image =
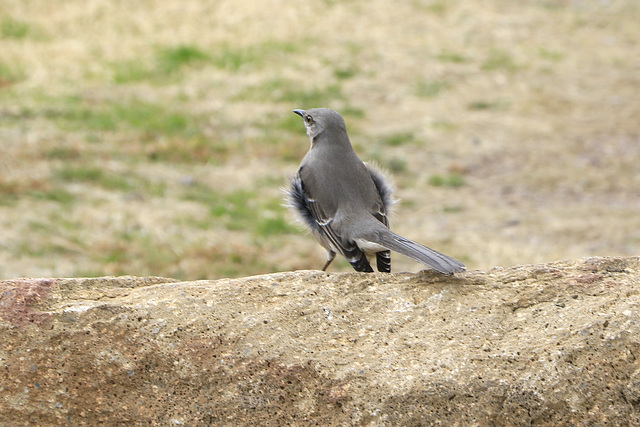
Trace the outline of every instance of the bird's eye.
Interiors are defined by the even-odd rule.
[[[313,118],[309,115],[308,114],[305,118],[306,122],[309,124],[311,124],[313,122]]]

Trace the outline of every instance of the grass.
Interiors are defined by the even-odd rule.
[[[458,130],[460,127],[460,125],[450,121],[446,120],[436,120],[432,123],[432,127],[437,130],[451,132]]]
[[[255,101],[267,99],[271,102],[285,103],[291,105],[306,106],[302,108],[311,108],[331,104],[344,99],[344,95],[341,88],[338,84],[329,84],[325,86],[319,85],[308,86],[304,85],[297,81],[280,78],[274,78],[265,81],[259,84],[248,88],[236,97],[236,101],[249,100]]]
[[[85,2],[69,0],[63,9],[51,2],[32,0],[28,8],[16,1],[3,5],[0,17],[0,235],[0,277],[124,274],[173,276],[182,279],[210,278],[319,267],[325,254],[312,237],[302,233],[282,205],[281,191],[310,146],[301,119],[290,111],[295,108],[330,107],[343,113],[351,139],[363,160],[376,160],[397,177],[399,206],[392,221],[394,231],[465,259],[471,269],[594,255],[637,255],[639,220],[637,165],[640,160],[638,88],[640,9],[635,1],[518,3],[496,0],[481,2],[318,2],[284,12],[258,4],[196,2],[187,7],[173,0],[87,10]],[[393,270],[418,270],[422,266],[396,255]],[[345,261],[332,265],[332,271],[351,269]]]
[[[27,75],[23,67],[18,64],[12,64],[0,62],[0,87],[14,84],[26,79]]]
[[[518,71],[521,67],[515,60],[510,52],[500,49],[491,49],[481,66],[482,71],[496,71],[496,70],[512,72]]]
[[[436,55],[436,59],[442,62],[448,63],[459,64],[465,63],[469,61],[467,57],[460,53],[454,52],[443,51]]]
[[[196,184],[189,187],[183,195],[184,199],[201,203],[209,209],[209,220],[198,222],[200,228],[223,228],[234,231],[246,231],[251,233],[252,237],[258,238],[281,234],[296,233],[296,228],[287,222],[284,215],[285,211],[279,198],[273,199],[262,199],[254,190],[242,189],[231,192],[219,192],[206,185]]]
[[[509,102],[500,100],[486,101],[488,100],[474,100],[468,104],[468,109],[473,110],[505,110],[509,108]]]
[[[4,16],[0,22],[0,37],[6,39],[22,39],[26,38],[29,34],[30,27],[28,23],[16,19],[9,16]]]
[[[180,134],[190,136],[198,131],[194,118],[180,112],[174,111],[160,105],[135,99],[123,102],[109,101],[96,105],[77,97],[68,98],[64,110],[51,112],[54,118],[59,118],[58,122],[63,128],[99,131],[120,131],[123,127],[149,133],[156,133],[170,135]]]
[[[382,163],[391,173],[398,174],[407,171],[408,167],[408,161],[403,158],[397,157],[395,156]]]
[[[236,45],[224,44],[215,48],[212,60],[213,65],[219,68],[233,72],[237,72],[246,68],[263,67],[272,60],[276,60],[284,55],[296,53],[304,44],[305,40],[294,42],[267,39],[250,46],[242,47]]]
[[[141,58],[131,59],[114,63],[112,67],[114,71],[114,82],[120,84],[124,84],[146,80],[160,83],[165,82],[168,77],[172,76],[188,67],[199,66],[203,66],[212,61],[211,56],[206,52],[197,46],[193,45],[180,45],[175,46],[156,48],[155,57],[151,64],[147,64]]]
[[[124,192],[133,190],[134,186],[130,178],[124,175],[108,171],[103,168],[95,166],[91,167],[83,166],[64,166],[55,171],[54,176],[61,181],[77,183],[77,182],[93,184],[97,185],[107,190],[111,190],[120,192]]]
[[[158,68],[168,74],[175,72],[186,66],[198,63],[202,63],[210,61],[210,55],[205,52],[196,46],[188,45],[179,45],[179,46],[160,49],[157,55]]]
[[[448,187],[457,188],[466,185],[466,181],[463,175],[453,173],[455,174],[445,175],[447,176],[439,175],[433,175],[429,178],[428,183],[433,186],[438,187]]]
[[[432,98],[437,96],[450,87],[450,83],[444,80],[436,80],[432,81],[422,81],[418,83],[416,88],[416,92],[418,96],[428,98]]]
[[[285,54],[295,53],[298,49],[298,45],[294,43],[267,40],[254,45],[243,47],[236,46],[225,43],[207,48],[194,44],[180,44],[173,46],[164,46],[156,47],[153,59],[148,61],[138,57],[112,63],[115,84],[126,84],[146,81],[156,84],[166,84],[173,77],[179,76],[190,69],[212,67],[235,73],[264,67],[268,63]]]
[[[55,187],[45,191],[39,191],[35,190],[27,192],[25,195],[35,200],[43,200],[55,202],[59,204],[59,205],[68,206],[76,202],[76,196],[65,188],[63,187]]]
[[[121,151],[122,155],[141,157],[147,160],[157,162],[206,163],[212,161],[223,161],[230,150],[232,142],[223,139],[210,140],[203,133],[203,120],[199,117],[183,113],[170,107],[148,102],[135,98],[128,100],[106,100],[99,102],[90,101],[78,96],[72,96],[55,102],[43,112],[44,116],[55,123],[57,127],[66,132],[84,132],[87,140],[102,141],[107,134],[118,135],[128,134],[131,142]],[[84,154],[75,147],[66,147],[58,145],[47,151],[50,159],[80,159]]]
[[[334,76],[339,80],[345,80],[350,79],[354,77],[360,72],[356,65],[349,65],[351,66],[336,68],[333,72]]]
[[[386,136],[383,140],[383,144],[387,146],[401,146],[413,142],[415,138],[414,134],[411,132],[398,132]]]
[[[566,56],[563,52],[558,51],[550,49],[543,48],[539,48],[538,50],[539,56],[543,59],[548,60],[554,62],[558,62],[563,60]]]

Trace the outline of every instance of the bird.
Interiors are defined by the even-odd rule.
[[[311,144],[286,192],[287,205],[293,210],[327,252],[327,260],[321,270],[325,272],[337,254],[343,255],[357,272],[374,272],[369,259],[375,258],[378,272],[391,272],[390,251],[394,251],[426,265],[440,273],[448,275],[466,270],[463,263],[449,256],[392,232],[389,227],[389,213],[394,201],[392,187],[385,175],[371,164],[365,163],[358,157],[351,144],[343,117],[336,111],[326,108],[315,108],[307,110],[297,109],[292,111],[301,116]]]

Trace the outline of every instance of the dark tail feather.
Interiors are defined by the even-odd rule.
[[[377,267],[378,271],[381,272],[391,272],[391,264],[390,251],[382,251],[376,253]]]
[[[371,236],[362,236],[366,239],[377,243],[386,248],[399,253],[431,267],[437,271],[444,274],[450,274],[465,271],[466,267],[459,261],[444,254],[398,235],[383,227],[376,226],[376,229]]]

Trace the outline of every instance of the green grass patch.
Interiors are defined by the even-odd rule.
[[[257,68],[261,67],[271,59],[276,59],[299,51],[301,46],[305,46],[304,41],[298,40],[294,42],[271,40],[267,40],[258,44],[244,47],[227,45],[227,44],[219,46],[213,49],[211,56],[211,63],[215,66],[219,68],[234,72],[247,68]]]
[[[455,63],[459,64],[468,62],[469,60],[467,57],[459,53],[453,52],[444,51],[437,54],[436,57],[440,62]]]
[[[129,177],[107,171],[98,167],[86,166],[73,166],[67,165],[56,170],[54,174],[57,179],[67,182],[79,182],[95,184],[109,190],[124,191],[130,191],[135,187]]]
[[[238,71],[243,68],[260,65],[262,63],[267,52],[262,51],[258,46],[246,47],[244,48],[225,45],[215,49],[213,53],[212,64],[218,68],[234,72]]]
[[[339,112],[343,117],[358,118],[364,118],[366,115],[364,110],[360,108],[347,105],[347,106],[342,107]]]
[[[50,160],[54,159],[63,160],[76,160],[80,159],[84,155],[81,149],[77,147],[60,146],[56,146],[42,151],[43,157]]]
[[[62,187],[54,187],[47,190],[33,190],[26,193],[26,195],[32,198],[32,199],[52,201],[58,203],[62,205],[70,205],[76,201],[76,197],[69,191]]]
[[[118,84],[123,84],[157,78],[160,74],[155,68],[145,63],[143,59],[137,58],[112,64],[114,74],[113,77],[114,82]]]
[[[29,197],[42,200],[50,200],[65,203],[71,202],[73,197],[72,195],[62,188],[53,186],[49,180],[29,179],[26,177],[22,179],[3,179],[0,176],[0,205],[13,206],[19,200],[25,197]]]
[[[359,70],[354,66],[353,65],[351,66],[338,68],[334,69],[333,73],[337,80],[345,80],[350,79],[354,77],[358,74]]]
[[[163,48],[158,51],[157,56],[158,69],[163,73],[170,74],[179,70],[184,66],[207,62],[211,60],[211,56],[196,46],[188,45],[179,45],[179,46]]]
[[[300,116],[294,113],[293,112],[289,113],[285,111],[282,115],[279,115],[280,119],[276,121],[276,128],[280,130],[296,134],[305,130],[303,121]]]
[[[385,161],[383,164],[387,169],[393,173],[401,173],[406,171],[408,167],[408,163],[406,159],[399,157],[394,156]]]
[[[184,258],[196,260],[195,264],[204,266],[198,271],[189,271],[189,276],[199,278],[246,276],[262,273],[275,270],[275,268],[266,266],[263,260],[263,254],[270,249],[262,247],[260,243],[252,242],[248,243],[238,242],[228,242],[227,244],[221,245],[215,245],[203,244],[191,248],[191,250],[184,255]],[[171,276],[180,278],[180,276],[173,275]]]
[[[0,22],[0,36],[5,39],[23,39],[28,36],[30,27],[29,24],[23,21],[17,20],[9,16],[4,16]]]
[[[21,184],[14,180],[5,180],[0,177],[0,196],[4,197],[9,196],[14,196],[18,195],[21,191]]]
[[[391,156],[387,153],[383,154],[384,150],[380,151],[381,144],[368,144],[363,146],[355,143],[354,148],[357,153],[367,153],[362,157],[367,159],[367,161],[373,161],[374,165],[380,165],[384,170],[388,171],[392,174],[397,174],[406,172],[408,165],[407,160],[402,157],[395,156]]]
[[[132,228],[126,230],[120,230],[112,239],[101,244],[92,254],[95,261],[111,274],[120,275],[129,274],[133,271],[140,275],[152,275],[157,274],[182,278],[184,273],[179,270],[180,255],[176,253],[173,247],[161,241],[151,234],[142,229]]]
[[[481,66],[481,69],[485,71],[493,71],[498,70],[505,71],[514,72],[520,69],[520,67],[516,62],[512,56],[508,51],[497,49],[492,49],[487,57]]]
[[[450,121],[442,120],[436,120],[431,125],[434,129],[443,131],[452,132],[458,130],[460,127],[460,125],[456,123]]]
[[[399,132],[384,136],[382,141],[384,145],[393,146],[401,146],[413,142],[415,138],[413,132]]]
[[[213,204],[217,201],[218,197],[218,193],[209,186],[198,182],[192,182],[184,187],[184,190],[180,197],[181,199],[191,201],[197,202],[209,205]]]
[[[304,105],[319,107],[329,105],[334,101],[344,99],[340,86],[333,84],[325,87],[314,88],[307,90],[297,88],[295,89],[290,87],[283,91],[276,101],[286,102],[291,104]]]
[[[133,128],[141,131],[171,135],[182,134],[190,134],[195,131],[194,123],[190,117],[182,113],[167,110],[163,106],[137,101],[130,104],[114,104],[110,105],[104,110],[95,115],[96,123],[100,126],[101,122],[105,124],[107,129],[118,123],[125,123]]]
[[[219,192],[204,184],[197,183],[186,187],[182,199],[200,202],[209,207],[210,221],[198,220],[196,225],[200,228],[207,229],[221,226],[229,230],[242,231],[247,231],[256,237],[265,237],[277,234],[295,233],[298,229],[288,224],[284,216],[285,208],[281,206],[281,198],[273,199],[260,198],[256,190],[243,189],[232,192]]]
[[[223,139],[215,139],[211,140],[206,138],[202,135],[198,135],[188,138],[165,138],[159,141],[143,142],[138,143],[146,158],[155,162],[182,163],[204,163],[221,164],[227,159],[234,150],[237,145],[230,141]]]
[[[23,256],[38,258],[44,258],[69,255],[73,252],[73,250],[59,243],[50,242],[43,239],[34,239],[29,241],[23,241],[15,248],[16,252]]]
[[[503,111],[508,109],[510,103],[503,101],[499,101],[501,100],[496,101],[476,100],[468,104],[468,109],[473,110],[498,110]]]
[[[0,178],[0,206],[13,206],[18,202],[19,196],[22,191],[20,187],[16,182],[12,181],[5,181]]]
[[[256,218],[258,217],[256,202],[257,195],[254,191],[246,190],[240,190],[231,193],[221,194],[216,194],[215,199],[210,206],[210,213],[212,217],[219,219],[224,223],[227,229],[234,230],[246,230],[252,227]]]
[[[559,62],[564,59],[565,55],[564,53],[557,51],[544,48],[539,48],[538,53],[540,57],[540,58],[553,62]]]
[[[428,183],[433,186],[438,187],[451,187],[455,188],[460,187],[466,185],[466,181],[463,175],[457,174],[451,174],[447,176],[437,175],[433,175],[429,178]]]
[[[438,15],[443,15],[448,10],[449,4],[445,1],[433,1],[435,2],[430,2],[426,7],[427,11],[433,14]]]
[[[194,45],[176,45],[178,46],[162,47],[156,49],[155,55],[152,61],[145,60],[144,58],[134,58],[112,64],[114,72],[114,82],[120,84],[148,80],[162,82],[167,78],[176,74],[189,67],[206,65],[212,61],[211,55]]]
[[[271,59],[276,58],[296,52],[299,48],[298,43],[284,42],[269,40],[262,43],[245,47],[241,47],[224,44],[205,50],[195,45],[186,44],[166,47],[160,47],[156,50],[154,58],[150,61],[138,58],[134,58],[124,61],[112,64],[115,82],[121,84],[140,81],[165,82],[167,78],[178,76],[184,70],[195,67],[211,66],[233,72],[237,72],[243,69],[254,69],[262,67]]]
[[[235,100],[250,100],[268,102],[284,102],[297,108],[302,108],[307,109],[326,106],[337,100],[343,100],[344,96],[339,85],[335,84],[324,86],[308,87],[297,82],[281,78],[274,78],[252,87],[247,88],[238,95]]]
[[[198,132],[198,127],[195,118],[186,114],[171,110],[161,105],[145,102],[135,98],[128,101],[117,102],[113,101],[107,101],[100,103],[91,103],[79,97],[70,97],[58,103],[58,107],[50,108],[44,112],[46,117],[53,120],[64,130],[115,131],[130,129],[152,134],[192,136]]]
[[[24,69],[18,64],[8,64],[0,61],[0,90],[4,86],[20,82],[26,78],[26,73]]]
[[[70,164],[61,167],[54,171],[54,176],[58,181],[67,182],[85,183],[99,186],[107,190],[122,192],[132,192],[150,197],[164,197],[167,186],[165,182],[140,176],[136,174],[129,173],[125,175],[94,166],[77,165]],[[67,194],[65,189],[55,187],[49,190],[40,192],[40,197],[63,202],[69,202],[74,201],[75,196],[71,194]],[[38,193],[33,191],[29,193],[34,195]]]
[[[239,70],[244,67],[255,65],[261,62],[261,54],[254,48],[237,48],[226,46],[216,49],[212,62],[217,68],[223,69],[234,72]]]
[[[264,237],[285,234],[289,234],[296,231],[294,227],[291,226],[283,216],[278,216],[271,218],[265,218],[260,221],[257,225],[256,229],[256,233],[260,236]]]
[[[277,118],[272,118],[263,122],[261,126],[268,135],[273,129],[290,132],[297,135],[304,135],[304,126],[300,117],[292,113],[292,108],[299,108],[308,109],[322,107],[331,107],[337,104],[344,104],[345,97],[339,84],[331,84],[324,86],[308,87],[295,81],[279,78],[274,78],[257,85],[246,88],[234,98],[234,101],[243,101],[247,100],[265,102],[280,102],[287,105],[287,109],[283,109]],[[347,105],[336,107],[343,117],[352,119],[365,117],[365,113],[363,109]],[[357,133],[357,128],[353,122],[348,122],[349,130],[351,135]],[[281,135],[275,135],[271,140],[268,136],[264,139],[280,143],[283,139]]]
[[[447,205],[449,206],[445,206],[442,208],[442,212],[448,214],[454,214],[463,212],[465,209],[463,206],[459,205]]]
[[[282,206],[282,198],[277,198],[273,199],[265,199],[260,204],[261,213],[254,234],[260,237],[265,237],[284,234],[295,234],[299,232],[298,228],[290,224],[285,217],[286,208]]]
[[[75,232],[82,228],[82,225],[75,221],[71,220],[65,211],[55,210],[47,214],[43,212],[41,219],[28,221],[26,225],[29,231],[30,238],[20,243],[14,250],[22,256],[30,256],[36,258],[49,258],[55,260],[57,256],[69,256],[75,254],[83,245],[83,241]]]
[[[433,81],[422,81],[417,84],[416,89],[416,94],[421,97],[428,98],[433,98],[437,96],[447,89],[451,86],[449,82],[442,80],[435,80]]]
[[[255,140],[250,142],[252,146],[251,151],[255,152],[254,156],[271,157],[275,157],[282,161],[291,162],[299,162],[309,148],[309,146],[302,119],[297,115],[288,111],[283,111],[281,114],[273,115],[271,120],[266,121],[261,126],[263,131],[261,136]]]

